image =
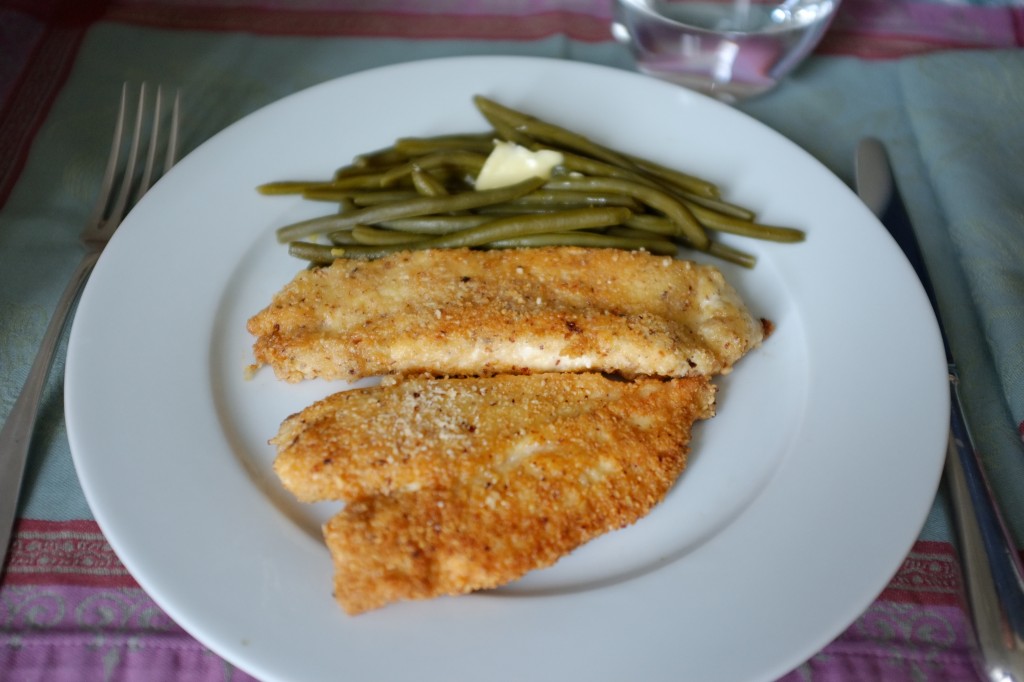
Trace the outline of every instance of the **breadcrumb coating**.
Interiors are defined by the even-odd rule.
[[[370,262],[340,259],[328,267],[302,271],[276,295],[270,305],[249,320],[248,329],[255,337],[253,349],[257,366],[270,365],[281,379],[294,382],[309,378],[350,379],[376,375],[429,373],[438,376],[483,376],[505,373],[602,371],[624,375],[684,376],[726,373],[739,358],[762,341],[763,329],[715,267],[637,251],[553,247],[494,251],[447,249],[404,252]]]
[[[692,423],[713,416],[715,389],[707,378],[616,380],[596,374],[501,375],[489,378],[412,379],[392,385],[338,393],[287,419],[274,441],[280,451],[274,467],[287,487],[304,500],[346,499],[346,507],[326,524],[323,532],[335,566],[335,596],[347,613],[356,614],[396,601],[459,594],[505,584],[535,569],[545,567],[596,536],[634,523],[661,501],[684,469]]]

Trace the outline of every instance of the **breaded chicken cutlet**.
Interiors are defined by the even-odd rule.
[[[623,447],[621,440],[641,436],[644,428],[662,419],[647,412],[647,395],[659,391],[667,398],[671,386],[659,380],[620,381],[589,373],[549,373],[441,380],[422,377],[407,379],[390,386],[358,389],[336,393],[287,418],[271,442],[279,450],[273,467],[282,483],[299,501],[352,500],[371,494],[403,492],[442,487],[474,480],[507,466],[509,460],[534,454],[534,447],[554,447],[551,443],[591,441],[602,449]]]
[[[271,365],[278,377],[292,382],[315,377],[350,380],[365,376],[428,373],[438,376],[484,376],[505,373],[586,371],[673,377],[717,374],[728,371],[737,360],[763,340],[762,327],[715,267],[642,252],[566,247],[490,251],[446,249],[403,252],[374,261],[338,259],[329,267],[302,271],[276,295],[270,305],[249,320],[256,365]]]
[[[636,522],[660,502],[684,469],[692,423],[713,416],[715,388],[707,378],[614,380],[591,372],[501,376],[487,378],[409,379],[393,385],[343,392],[329,397],[285,421],[274,441],[280,451],[274,467],[287,487],[302,500],[343,499],[349,504],[323,528],[335,564],[335,598],[352,615],[396,601],[459,594],[505,584],[535,569],[545,567],[592,538]]]

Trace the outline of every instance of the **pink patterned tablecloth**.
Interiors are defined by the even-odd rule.
[[[93,520],[45,521],[25,519],[20,524],[2,589],[3,625],[0,653],[0,679],[77,680],[148,679],[146,671],[163,670],[164,679],[199,680],[242,680],[251,678],[229,666],[196,642],[160,610],[124,569]],[[784,678],[788,682],[807,680],[977,680],[970,658],[970,633],[961,602],[960,579],[955,552],[947,542],[919,541],[887,588],[857,621],[827,648]]]

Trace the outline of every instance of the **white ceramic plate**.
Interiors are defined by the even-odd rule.
[[[66,379],[66,411],[72,451],[86,496],[104,533],[137,581],[183,627],[234,664],[267,681],[334,680],[768,680],[783,674],[823,647],[866,608],[898,567],[922,526],[940,476],[947,406],[942,351],[933,315],[909,266],[882,228],[842,183],[792,143],[734,110],[682,89],[622,71],[576,63],[526,58],[476,57],[410,63],[356,74],[291,95],[228,128],[183,160],[137,207],[109,245],[81,301],[71,338]],[[719,415],[696,429],[691,466],[663,504],[635,526],[599,539],[553,567],[495,592],[393,606],[350,619],[331,598],[331,565],[317,528],[335,507],[297,505],[282,491],[269,469],[273,452],[267,441],[284,417],[339,387],[321,382],[285,386],[266,371],[246,381],[251,341],[243,326],[300,267],[274,239],[274,228],[327,209],[308,201],[256,195],[255,185],[273,179],[325,177],[355,154],[384,146],[397,137],[485,129],[470,100],[476,92],[565,124],[607,143],[714,179],[737,202],[757,209],[764,221],[806,228],[810,238],[799,246],[733,241],[761,258],[755,270],[723,268],[756,313],[775,322],[777,332],[720,384]]]

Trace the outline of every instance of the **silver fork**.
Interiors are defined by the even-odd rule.
[[[129,89],[127,84],[123,85],[111,149],[96,205],[80,237],[85,253],[59,300],[22,390],[0,433],[0,573],[2,573],[11,536],[26,461],[37,417],[40,400],[69,313],[105,246],[127,213],[160,176],[172,167],[176,160],[180,119],[180,91],[175,91],[170,108],[169,128],[165,136],[161,132],[168,107],[163,87],[158,86],[153,97],[146,83],[139,87],[130,142],[124,160],[122,152],[129,107]],[[162,169],[155,168],[160,147],[165,151]],[[115,180],[120,172],[120,177],[115,195]],[[144,162],[140,165],[142,152],[146,152]]]

